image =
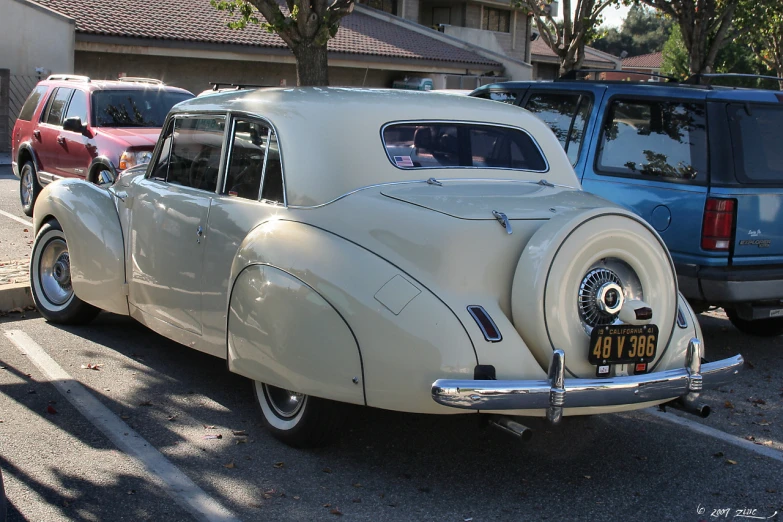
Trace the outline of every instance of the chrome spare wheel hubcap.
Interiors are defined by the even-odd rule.
[[[591,328],[612,324],[624,303],[625,297],[621,281],[615,272],[606,268],[594,268],[587,273],[580,284],[578,299],[578,306],[580,317],[585,324]]]
[[[291,418],[297,415],[303,407],[304,403],[305,395],[303,394],[264,384],[264,391],[270,405],[278,416],[285,418]]]
[[[48,301],[55,305],[61,305],[65,303],[72,297],[73,293],[71,282],[70,265],[69,255],[65,241],[61,239],[54,239],[46,245],[41,255],[39,263],[40,271],[40,281],[43,292]]]

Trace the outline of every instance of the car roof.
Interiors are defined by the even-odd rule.
[[[161,84],[157,84],[145,82],[122,81],[112,80],[92,80],[88,81],[76,79],[51,80],[47,79],[40,82],[40,85],[73,88],[79,88],[85,91],[90,92],[105,90],[164,90],[168,92],[179,92],[185,94],[191,94],[190,91],[177,87]]]
[[[203,95],[178,104],[172,108],[171,114],[201,112],[236,112],[259,116],[269,120],[277,131],[284,170],[287,200],[292,205],[312,206],[328,202],[358,188],[382,183],[440,178],[488,178],[529,180],[537,182],[543,178],[552,183],[578,187],[579,183],[567,158],[556,137],[543,122],[524,109],[480,99],[421,91],[328,87],[306,87],[302,88],[274,88],[234,91]],[[388,123],[410,121],[473,122],[522,128],[532,136],[548,161],[549,171],[545,173],[514,170],[492,170],[471,168],[403,169],[394,166],[387,157],[381,134],[383,126]]]
[[[734,101],[747,101],[777,103],[783,102],[778,91],[737,87],[694,85],[671,82],[638,82],[603,80],[559,80],[555,81],[528,81],[506,82],[491,84],[480,87],[473,91],[472,95],[490,91],[497,91],[525,89],[532,87],[559,90],[591,91],[600,90],[617,90],[621,89],[625,92],[637,91],[641,94],[651,96],[675,96],[679,93],[687,92],[689,97],[702,97],[709,100]]]

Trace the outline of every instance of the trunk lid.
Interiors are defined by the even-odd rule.
[[[384,196],[456,218],[470,220],[496,220],[493,211],[504,213],[509,220],[532,220],[548,219],[557,213],[578,208],[592,208],[596,206],[615,206],[587,193],[569,188],[556,187],[532,183],[496,182],[492,183],[446,182],[441,186],[433,184],[412,184],[384,187],[380,192]]]
[[[735,187],[715,188],[711,190],[711,195],[736,199],[737,203],[735,236],[732,247],[731,263],[735,265],[783,264],[783,163],[783,141],[778,130],[783,126],[783,104],[755,103],[729,103],[727,107],[734,157],[734,172],[738,183]]]

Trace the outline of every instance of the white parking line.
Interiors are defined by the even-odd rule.
[[[2,215],[8,218],[16,221],[22,224],[29,226],[29,227],[33,227],[33,223],[29,221],[25,220],[5,211],[1,210],[0,211],[0,215]]]
[[[668,413],[662,412],[656,409],[651,408],[644,411],[655,417],[668,422],[679,425],[691,430],[720,440],[778,461],[783,463],[783,453],[775,449],[757,444],[739,437],[679,416],[673,413]]]
[[[171,497],[197,520],[207,522],[233,522],[239,520],[218,502],[209,496],[150,444],[99,401],[78,382],[74,379],[34,341],[24,332],[20,330],[4,331],[6,337],[43,372],[63,396],[86,418],[112,441],[122,451],[139,462],[147,470],[153,481],[166,490]]]

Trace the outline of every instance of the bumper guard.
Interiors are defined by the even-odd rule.
[[[562,418],[563,408],[596,407],[634,404],[655,401],[662,401],[680,398],[685,404],[695,404],[702,389],[714,388],[730,382],[744,364],[744,359],[740,355],[714,362],[701,364],[701,341],[693,337],[688,344],[688,359],[685,367],[646,374],[602,379],[565,379],[565,352],[557,348],[553,353],[547,380],[468,380],[440,379],[432,384],[432,398],[439,404],[462,409],[487,410],[546,409],[549,422],[557,423]]]

